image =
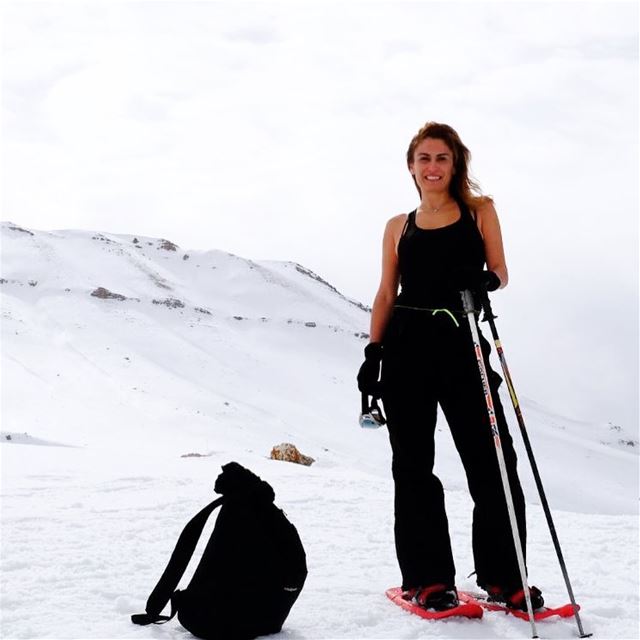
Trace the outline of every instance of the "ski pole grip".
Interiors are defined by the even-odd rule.
[[[464,313],[467,314],[475,312],[474,305],[473,297],[470,290],[466,289],[461,291]]]

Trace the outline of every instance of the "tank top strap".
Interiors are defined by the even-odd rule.
[[[476,212],[471,210],[465,201],[461,199],[456,201],[460,209],[462,218],[476,225],[477,220],[476,217]]]
[[[410,227],[413,231],[413,229],[416,225],[415,218],[417,210],[415,209],[409,213],[405,222],[400,238],[404,237]]]

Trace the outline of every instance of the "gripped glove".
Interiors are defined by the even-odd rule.
[[[464,267],[455,271],[451,277],[451,283],[456,289],[460,291],[468,289],[473,292],[494,291],[499,288],[501,283],[499,278],[493,271],[477,269],[470,267]]]
[[[359,370],[357,377],[358,387],[360,392],[377,398],[381,397],[380,366],[382,358],[382,344],[378,342],[368,343],[364,350],[365,360]]]

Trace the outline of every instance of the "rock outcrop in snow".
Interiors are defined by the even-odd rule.
[[[270,459],[295,463],[310,467],[315,461],[312,457],[304,455],[298,450],[296,446],[290,443],[282,443],[273,447],[270,454]]]

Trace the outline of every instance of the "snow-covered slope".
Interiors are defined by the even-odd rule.
[[[347,300],[314,274],[293,263],[257,263],[220,252],[183,252],[167,241],[80,232],[34,233],[9,224],[3,226],[3,357],[5,422],[2,429],[49,437],[74,445],[120,443],[123,437],[137,444],[153,437],[153,446],[218,449],[245,430],[247,440],[256,444],[253,428],[259,423],[264,445],[293,430],[301,436],[312,431],[305,427],[309,420],[335,422],[327,408],[336,404],[336,394],[356,408],[350,385],[369,319],[363,306]],[[308,388],[316,389],[315,399],[309,402]]]
[[[35,232],[7,222],[2,225],[2,612],[3,638],[83,638],[186,637],[174,623],[152,631],[131,626],[127,615],[141,609],[186,520],[208,500],[220,465],[234,458],[272,483],[278,498],[300,530],[309,556],[310,578],[281,638],[524,637],[527,623],[495,617],[481,621],[425,625],[385,602],[383,590],[399,580],[393,550],[390,456],[385,431],[365,432],[357,428],[358,396],[354,381],[370,320],[366,309],[295,263],[251,261],[219,251],[184,251],[167,240],[81,231]],[[610,424],[581,423],[551,413],[531,400],[523,399],[524,415],[586,622],[601,637],[637,637],[637,445],[635,437]],[[437,470],[445,485],[461,587],[471,586],[470,507],[465,480],[445,423],[439,422]],[[529,504],[531,577],[554,602],[567,599],[524,453],[520,447],[520,469]],[[290,440],[317,462],[310,468],[267,460],[272,445]],[[544,637],[569,637],[572,621],[544,626]],[[193,452],[205,457],[180,457]]]

